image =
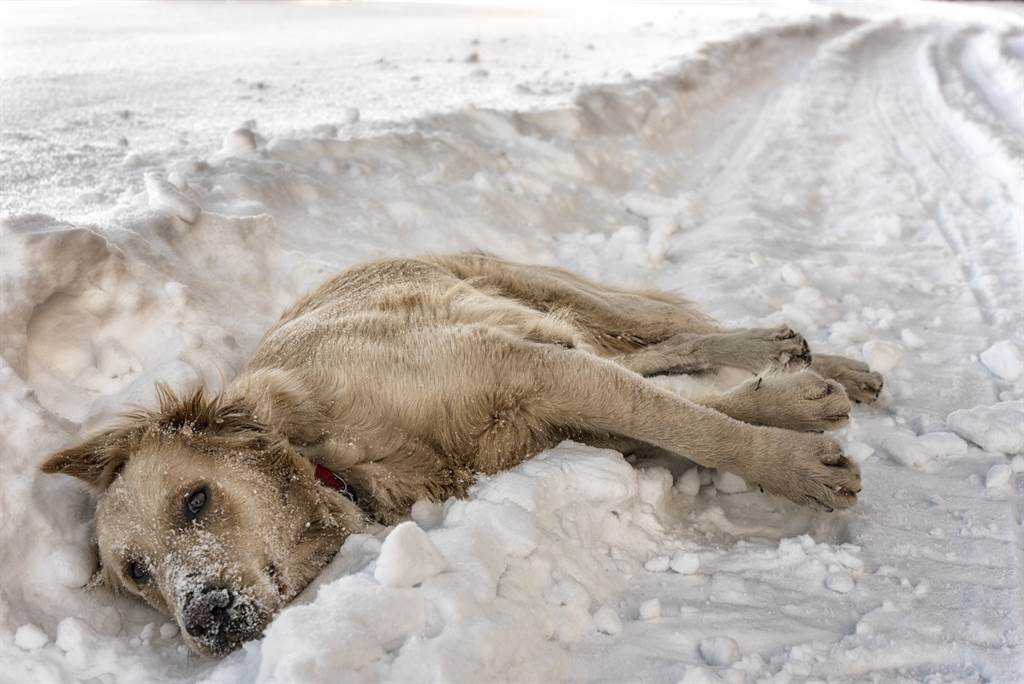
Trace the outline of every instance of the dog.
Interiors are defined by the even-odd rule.
[[[683,298],[661,292],[627,290],[601,285],[556,268],[520,264],[481,254],[386,259],[346,270],[291,307],[265,335],[237,377],[218,393],[199,389],[180,395],[160,384],[157,408],[126,413],[119,423],[47,458],[41,470],[78,477],[98,492],[94,523],[102,582],[140,598],[179,624],[186,643],[199,653],[218,657],[261,635],[271,618],[311,581],[350,535],[373,523],[391,524],[407,514],[415,501],[463,496],[476,477],[508,469],[567,438],[633,453],[653,450],[735,473],[768,493],[829,511],[852,506],[861,487],[858,468],[824,432],[846,424],[852,401],[874,402],[882,388],[882,378],[859,361],[811,353],[803,338],[788,328],[726,330]],[[684,398],[648,378],[667,374],[711,375],[724,368],[740,369],[749,378],[729,390]]]

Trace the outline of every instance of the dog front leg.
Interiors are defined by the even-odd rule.
[[[806,370],[788,374],[772,374],[751,379],[724,393],[705,397],[693,397],[694,402],[714,409],[743,422],[806,432],[819,432],[841,428],[848,423],[851,406],[845,391],[838,381],[825,379],[813,371]]]

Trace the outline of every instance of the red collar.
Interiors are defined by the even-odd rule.
[[[315,478],[322,484],[328,487],[344,493],[348,496],[348,489],[343,481],[332,471],[324,466],[319,464],[315,464]]]

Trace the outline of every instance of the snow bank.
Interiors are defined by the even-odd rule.
[[[1004,402],[989,406],[978,406],[972,409],[961,409],[951,413],[945,420],[951,431],[989,451],[1006,454],[1018,454],[1024,452],[1024,401],[1017,400]]]

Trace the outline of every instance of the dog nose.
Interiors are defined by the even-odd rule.
[[[228,638],[229,626],[231,619],[229,611],[234,602],[234,595],[226,588],[213,585],[205,585],[197,591],[192,592],[182,609],[183,625],[187,633],[194,638],[213,641],[224,641]]]
[[[259,637],[272,617],[272,612],[260,604],[250,592],[224,586],[217,582],[204,582],[193,577],[180,599],[178,619],[183,631],[189,635],[195,648],[209,655],[225,655],[246,641]]]

